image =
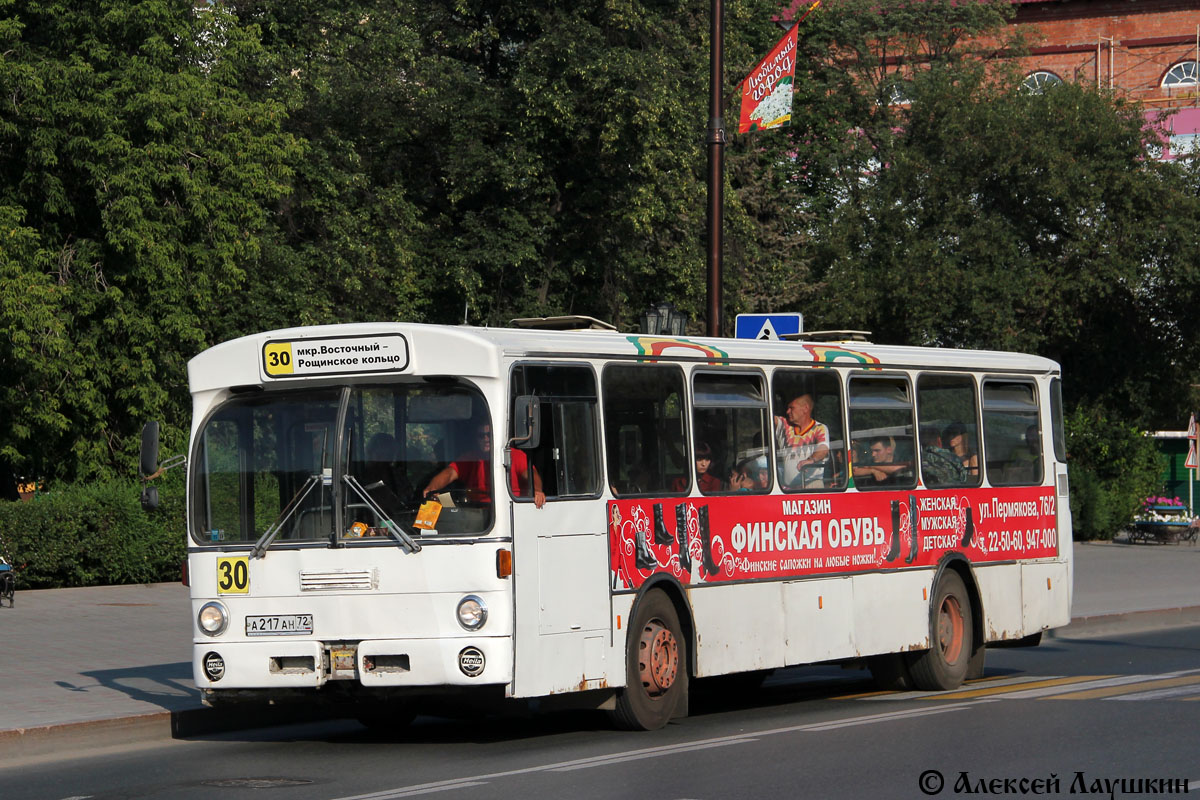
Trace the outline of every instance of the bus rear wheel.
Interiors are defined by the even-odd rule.
[[[681,634],[681,626],[674,606],[664,592],[652,590],[640,601],[627,637],[626,687],[618,692],[615,709],[610,713],[617,727],[628,730],[655,730],[664,727],[672,718],[686,714],[688,686],[687,643]]]
[[[940,577],[933,593],[933,601],[930,608],[931,649],[909,655],[909,671],[916,689],[931,691],[953,689],[961,686],[966,676],[974,648],[973,643],[972,616],[970,600],[962,579],[955,571],[947,570]]]

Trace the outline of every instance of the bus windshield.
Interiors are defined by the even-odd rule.
[[[386,536],[389,520],[407,534],[482,534],[491,528],[493,518],[492,457],[491,426],[486,404],[476,389],[453,381],[442,385],[419,381],[376,386],[335,387],[237,396],[218,409],[205,423],[197,437],[192,472],[194,491],[191,518],[193,538],[202,543],[255,543],[270,530],[272,543],[332,541],[336,538]],[[437,494],[443,504],[432,531],[413,527],[426,489],[438,474],[454,476]]]

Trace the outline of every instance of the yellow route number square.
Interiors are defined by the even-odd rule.
[[[225,557],[217,559],[217,584],[218,594],[248,594],[249,586],[248,556],[240,557]]]
[[[294,363],[291,342],[274,342],[265,345],[263,352],[264,366],[266,373],[272,376],[289,375],[294,373]]]

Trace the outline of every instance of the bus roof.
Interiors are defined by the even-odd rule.
[[[602,331],[557,331],[379,322],[300,327],[252,334],[217,345],[194,357],[188,364],[190,390],[196,392],[233,387],[288,383],[298,378],[321,379],[337,382],[353,377],[405,374],[499,377],[506,361],[514,359],[614,359],[673,361],[736,365],[839,365],[868,369],[905,368],[946,368],[1056,375],[1061,370],[1056,362],[1042,357],[1009,352],[883,345],[866,342],[778,341],[698,337],[673,337]]]

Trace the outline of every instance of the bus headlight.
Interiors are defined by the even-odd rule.
[[[205,635],[216,636],[224,632],[228,625],[228,614],[223,604],[214,601],[207,603],[201,607],[197,617],[199,628]]]
[[[471,632],[482,628],[487,618],[487,608],[482,598],[475,595],[466,595],[459,603],[457,609],[457,617],[460,625]]]

